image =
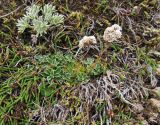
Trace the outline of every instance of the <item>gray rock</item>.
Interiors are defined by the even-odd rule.
[[[152,113],[151,117],[148,119],[150,124],[157,124],[158,123],[157,119],[158,117],[158,113]]]
[[[149,124],[146,120],[142,120],[144,121],[141,121],[141,125],[149,125]]]
[[[135,108],[134,106],[134,112],[137,113],[141,113],[144,109],[143,105],[138,103],[134,104]]]

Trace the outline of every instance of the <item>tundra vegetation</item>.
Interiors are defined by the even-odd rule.
[[[0,3],[0,125],[23,125],[27,124],[36,125],[56,125],[61,124],[86,125],[140,125],[159,124],[160,122],[160,68],[160,0],[67,0],[1,0]]]

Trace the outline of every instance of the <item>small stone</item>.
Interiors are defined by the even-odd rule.
[[[149,124],[146,120],[142,120],[144,121],[141,121],[141,125],[149,125]]]
[[[151,90],[151,92],[150,92],[153,97],[160,99],[160,87],[156,87],[155,89]]]
[[[156,112],[160,113],[160,100],[159,100],[152,98],[149,100],[149,102],[151,105],[156,111]]]
[[[136,125],[132,122],[126,122],[128,123],[124,123],[123,125]]]
[[[136,103],[135,105],[134,103],[135,108],[134,106],[134,111],[137,113],[141,113],[144,109],[143,105],[141,104]]]
[[[158,122],[157,123],[158,113],[152,113],[151,117],[148,119],[150,124],[157,124]]]
[[[159,77],[160,75],[160,68],[159,66],[156,70],[156,73]]]
[[[125,125],[129,125],[126,123],[122,124]]]
[[[137,119],[140,121],[142,121],[146,119],[141,115],[143,114],[137,114]]]

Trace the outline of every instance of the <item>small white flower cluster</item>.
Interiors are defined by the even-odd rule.
[[[122,34],[122,29],[119,25],[115,24],[110,27],[107,27],[104,32],[103,39],[107,42],[112,42],[117,40],[117,39],[121,38]]]
[[[105,29],[103,37],[104,41],[111,42],[115,41],[120,38],[121,38],[122,34],[122,28],[117,24],[115,24],[110,27],[108,27]],[[81,48],[86,47],[92,45],[97,44],[97,40],[96,40],[95,36],[84,36],[79,42],[79,46],[78,44],[79,48]]]
[[[79,48],[82,48],[87,47],[91,45],[97,44],[97,40],[96,40],[95,36],[84,36],[79,42],[79,46],[78,44]]]
[[[109,43],[110,43],[117,40],[117,39],[121,38],[122,34],[122,28],[117,24],[112,25],[111,27],[107,27],[104,32],[103,38],[104,40],[105,41]],[[89,46],[97,44],[97,40],[96,40],[95,36],[84,36],[79,42],[79,48],[76,54],[76,57],[78,53],[82,48],[87,47],[91,47]]]

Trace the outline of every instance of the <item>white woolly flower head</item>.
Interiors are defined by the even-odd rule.
[[[112,25],[111,27],[107,27],[104,32],[103,39],[108,42],[112,42],[117,40],[117,39],[121,38],[122,34],[122,28],[117,24]]]
[[[117,24],[113,24],[115,25],[110,26],[114,28],[114,30],[118,30],[121,31],[123,29]]]
[[[79,46],[78,44],[79,48],[84,48],[84,47],[92,45],[97,44],[97,40],[96,40],[95,36],[84,36],[79,42]]]

